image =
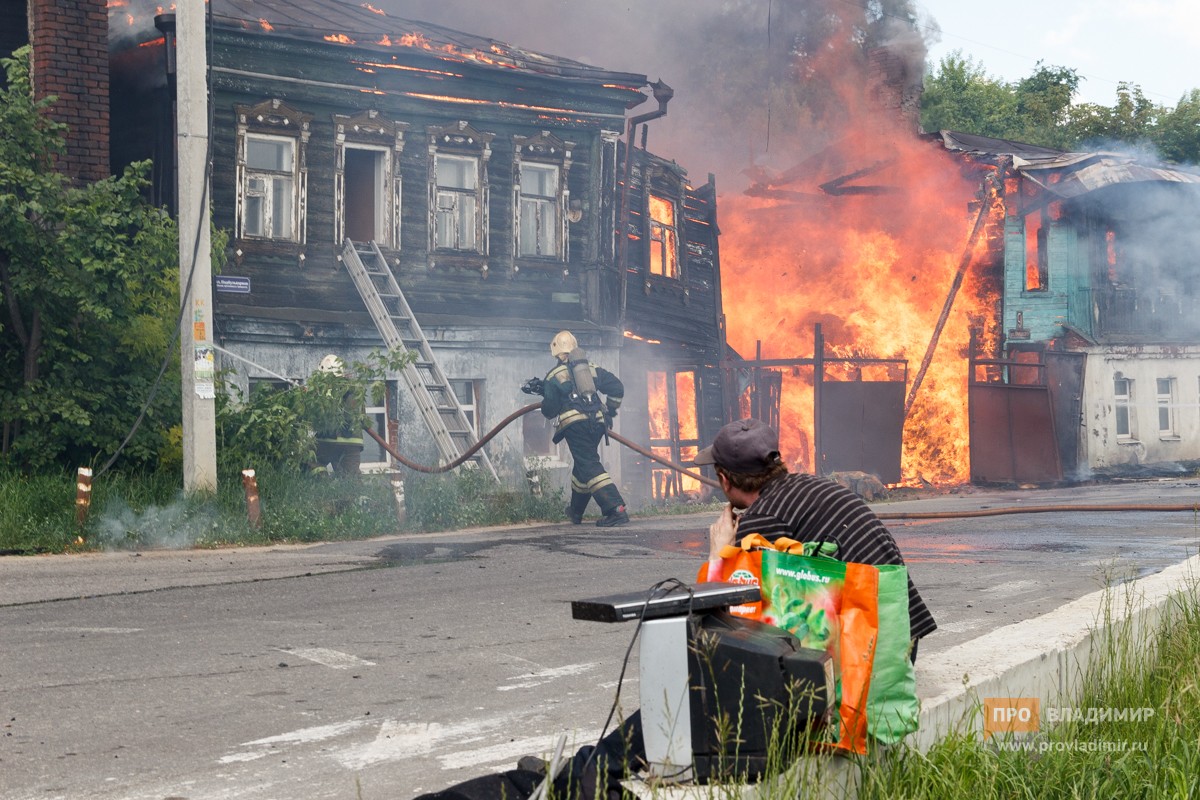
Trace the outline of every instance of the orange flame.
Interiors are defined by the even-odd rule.
[[[963,178],[959,164],[910,133],[873,130],[860,123],[837,147],[834,161],[846,164],[845,175],[891,151],[896,155],[887,170],[871,177],[891,192],[822,194],[799,185],[775,196],[722,196],[722,292],[730,345],[751,357],[761,341],[763,358],[802,358],[812,354],[814,324],[821,323],[828,351],[908,360],[910,381],[924,355],[962,256],[978,208],[977,183]],[[969,474],[965,360],[972,326],[993,318],[998,294],[974,269],[968,271],[905,425],[902,470],[906,481],[963,482]],[[812,371],[808,369],[784,374],[780,406],[781,447],[789,463],[805,468],[812,463],[813,409]],[[981,235],[974,245],[973,264],[986,259],[989,237]],[[837,371],[827,371],[825,380],[838,380]]]
[[[326,41],[342,44],[351,45],[355,44],[355,40],[344,34],[329,34],[322,38]]]
[[[274,28],[267,19],[260,18],[259,22],[263,30],[269,32],[273,31]]]
[[[362,3],[360,6],[374,13],[378,14],[382,16],[386,16],[386,12],[380,9],[373,6],[369,3]]]

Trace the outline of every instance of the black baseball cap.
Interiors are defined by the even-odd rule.
[[[758,419],[745,419],[726,424],[717,434],[712,445],[700,451],[692,463],[699,465],[715,464],[731,472],[754,474],[764,472],[771,468],[780,458],[778,433],[772,428]]]

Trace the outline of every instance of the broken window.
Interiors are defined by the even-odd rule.
[[[650,274],[671,278],[679,278],[678,236],[676,224],[676,207],[674,201],[651,193],[649,200],[650,232]]]
[[[479,210],[481,205],[479,193],[479,160],[474,157],[438,153],[435,158],[436,197],[434,226],[436,247],[442,249],[478,251]]]
[[[522,162],[520,166],[519,199],[518,254],[522,256],[539,257],[557,257],[561,256],[560,237],[561,219],[560,215],[561,197],[559,185],[559,168],[553,165],[527,162]]]
[[[277,99],[269,99],[252,106],[235,105],[237,124],[236,159],[235,238],[268,240],[274,242],[306,243],[305,211],[307,195],[306,149],[309,138],[312,115],[291,107]]]
[[[1048,281],[1047,222],[1044,210],[1039,210],[1025,216],[1026,243],[1025,248],[1025,291],[1048,291]]]
[[[535,413],[522,415],[522,429],[524,456],[527,460],[527,466],[532,466],[528,459],[545,459],[553,463],[561,463],[563,458],[560,452],[560,445],[553,442],[552,437],[554,431],[551,420],[546,419],[543,415]]]
[[[1176,382],[1175,378],[1160,378],[1156,380],[1157,390],[1158,428],[1160,438],[1172,438],[1176,436],[1175,417],[1175,398]]]
[[[1133,380],[1117,377],[1114,381],[1114,409],[1117,439],[1133,439],[1135,435],[1134,424],[1134,418],[1131,414],[1133,385]]]
[[[297,178],[296,173],[296,140],[292,138],[247,133],[244,140],[245,156],[242,189],[242,213],[241,226],[243,235],[249,237],[296,241]]]

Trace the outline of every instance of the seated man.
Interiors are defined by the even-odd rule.
[[[872,564],[901,564],[905,563],[890,532],[858,495],[833,481],[803,473],[789,473],[780,457],[777,432],[760,420],[748,419],[727,424],[717,433],[713,445],[697,453],[695,465],[713,465],[722,488],[729,502],[710,528],[709,545],[710,566],[721,563],[719,553],[724,546],[736,543],[744,533],[758,533],[773,541],[783,535],[801,541],[827,541],[837,543],[836,557],[842,561]],[[909,617],[914,661],[918,640],[936,630],[936,623],[910,578],[909,583]],[[734,516],[734,509],[743,510],[739,518]]]

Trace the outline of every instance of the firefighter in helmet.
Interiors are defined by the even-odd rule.
[[[321,360],[317,372],[323,376],[318,382],[320,387],[309,387],[329,394],[332,401],[313,406],[323,405],[313,420],[317,463],[321,466],[330,465],[336,474],[359,475],[364,444],[361,423],[364,398],[362,389],[351,377],[342,359],[338,355],[328,354]]]
[[[560,331],[550,342],[550,352],[557,362],[542,381],[542,414],[556,421],[555,443],[566,440],[573,459],[571,501],[565,512],[573,524],[580,524],[590,500],[595,499],[603,516],[595,523],[602,528],[625,525],[629,520],[624,501],[617,487],[599,459],[598,447],[620,406],[624,391],[623,383],[613,373],[590,363],[570,331]]]

